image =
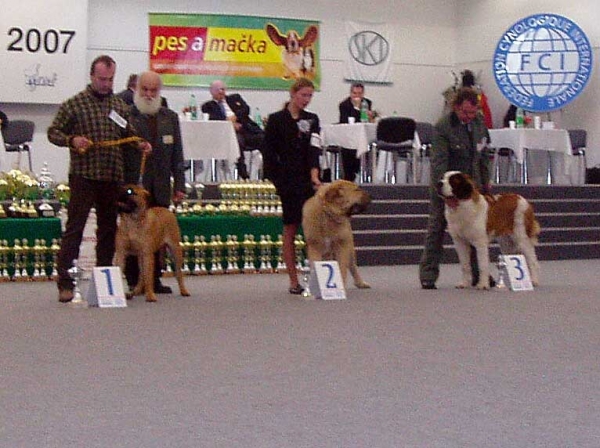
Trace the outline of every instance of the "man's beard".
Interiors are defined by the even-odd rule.
[[[157,114],[161,107],[161,102],[162,100],[160,96],[150,99],[143,97],[136,91],[134,94],[134,104],[142,114],[153,115]]]

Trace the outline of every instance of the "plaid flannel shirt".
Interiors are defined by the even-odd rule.
[[[129,122],[130,107],[114,94],[104,98],[97,97],[89,84],[86,89],[64,102],[60,107],[47,133],[49,141],[55,145],[63,147],[70,146],[71,140],[74,136],[84,136],[94,142],[100,142],[119,139],[136,134]],[[81,154],[75,151],[70,151],[70,161],[69,174],[77,175],[93,180],[123,182],[124,178],[124,165],[122,147],[118,146],[108,147],[90,147],[85,153]],[[113,110],[127,121],[126,129],[121,127],[108,117]]]

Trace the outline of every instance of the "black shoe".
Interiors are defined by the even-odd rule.
[[[297,286],[289,288],[289,293],[295,295],[299,295],[303,293],[304,292],[304,288],[302,286],[298,285]]]
[[[489,282],[490,288],[492,288],[496,286],[496,282],[494,278],[490,275],[489,278]],[[473,277],[472,284],[473,287],[477,285],[479,281],[479,277],[477,276],[478,277]]]
[[[154,292],[157,294],[171,294],[172,292],[172,288],[168,286],[159,283],[154,285]]]
[[[430,290],[434,290],[437,289],[437,288],[434,282],[430,281],[422,281],[421,284],[422,289]]]

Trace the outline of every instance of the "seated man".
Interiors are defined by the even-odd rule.
[[[210,92],[212,96],[212,100],[206,102],[202,105],[201,109],[203,113],[209,113],[209,120],[229,120],[233,122],[240,148],[240,156],[236,165],[240,179],[246,179],[250,178],[244,160],[244,150],[249,149],[259,149],[262,143],[264,132],[250,117],[250,107],[239,94],[235,94],[227,95],[225,83],[217,79],[210,85]]]
[[[361,120],[361,104],[363,99],[367,102],[368,108],[369,121],[372,121],[372,101],[368,99],[364,98],[364,85],[360,83],[352,83],[350,90],[350,96],[339,104],[339,123],[349,123],[348,117],[353,117],[358,124]],[[360,161],[357,157],[357,152],[355,149],[341,148],[341,156],[343,171],[343,179],[353,182],[360,169]]]

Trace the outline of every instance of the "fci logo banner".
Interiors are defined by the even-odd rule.
[[[499,88],[508,101],[526,110],[540,112],[548,112],[562,108],[582,93],[591,76],[593,60],[592,48],[587,37],[580,27],[566,17],[554,14],[539,14],[526,17],[516,22],[502,35],[495,50],[493,67],[495,79]]]

